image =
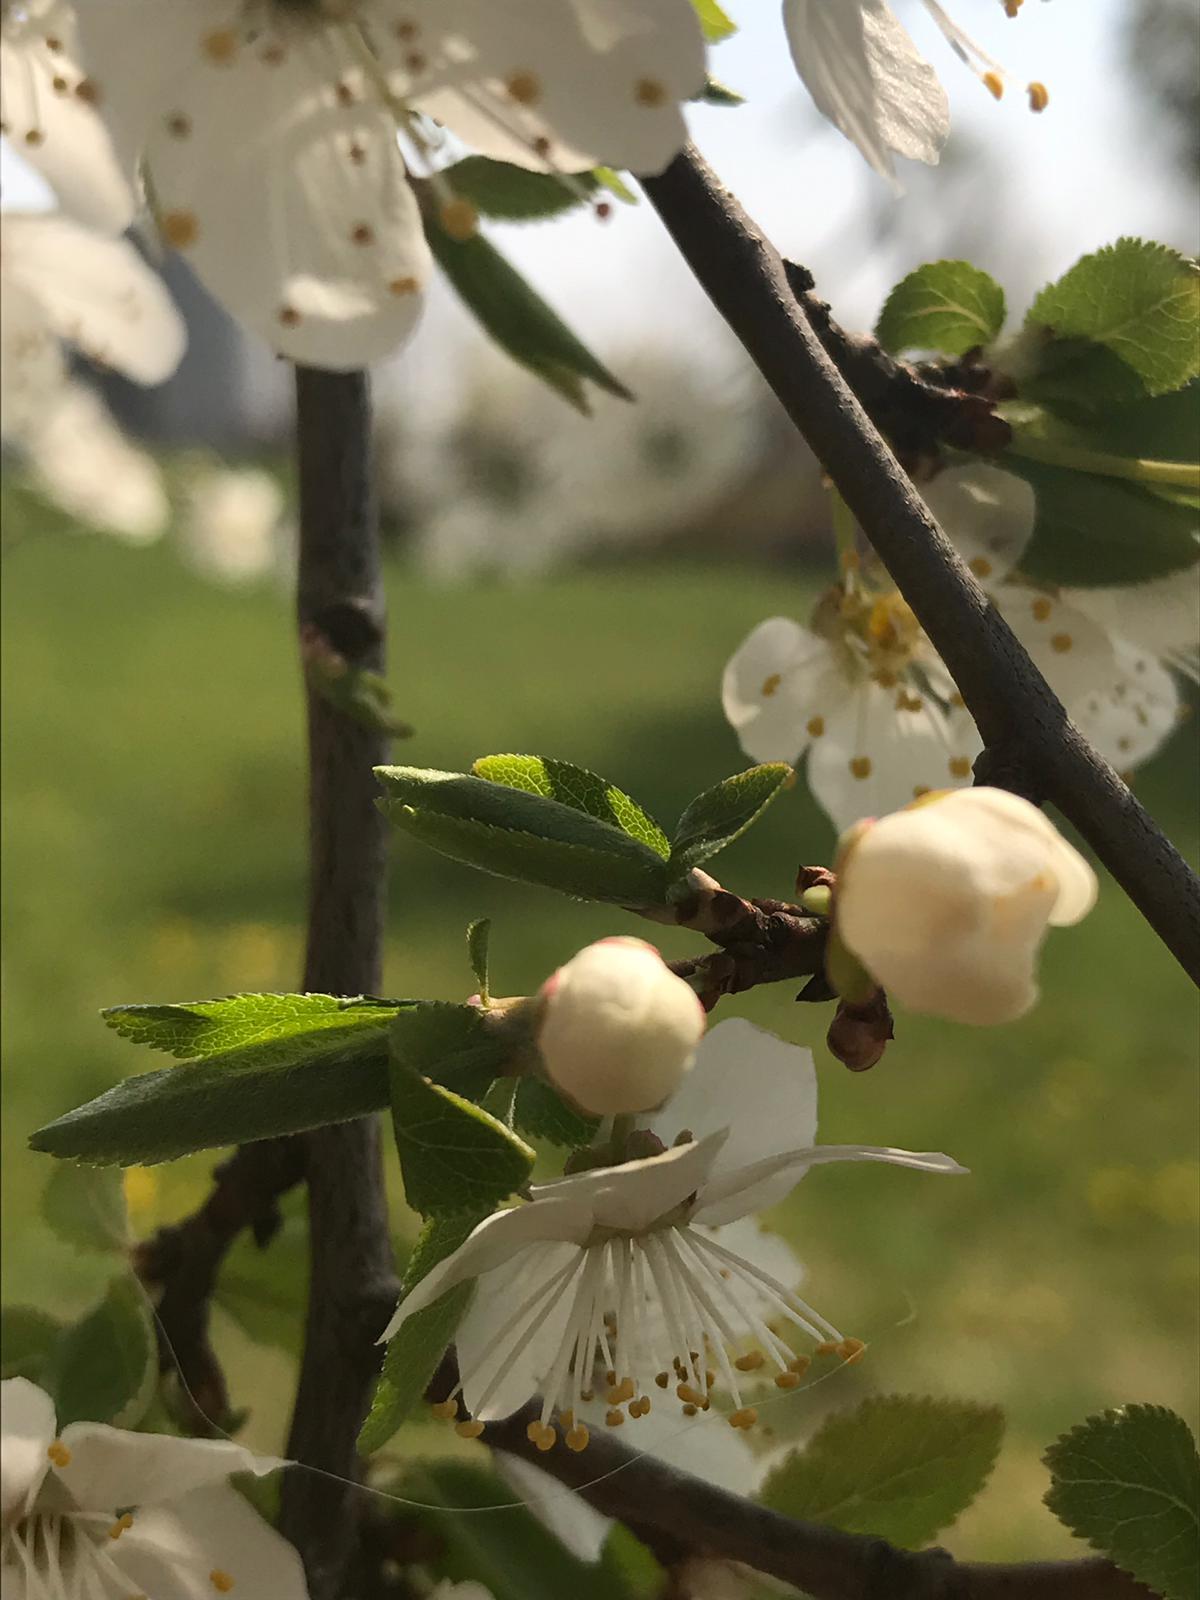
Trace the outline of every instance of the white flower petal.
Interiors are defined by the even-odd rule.
[[[686,1129],[698,1140],[717,1129],[729,1129],[728,1137],[715,1160],[706,1187],[720,1174],[744,1165],[750,1159],[813,1144],[817,1126],[817,1081],[812,1052],[789,1043],[743,1019],[733,1018],[718,1023],[701,1042],[691,1073],[663,1110],[639,1119],[669,1145]]]
[[[722,683],[722,705],[745,753],[755,761],[796,761],[826,720],[852,692],[829,643],[786,617],[773,617],[758,625],[746,638],[725,667]]]
[[[0,427],[6,440],[19,439],[39,424],[60,393],[66,380],[66,367],[62,347],[36,294],[3,271],[3,315],[0,319]]]
[[[687,133],[680,106],[704,85],[704,42],[689,0],[527,0],[519,8],[495,6],[490,0],[440,0],[436,6],[416,0],[386,0],[393,28],[381,35],[380,50],[397,92],[446,125],[481,153],[530,167],[574,171],[604,164],[644,174],[660,172],[686,142]],[[416,30],[393,43],[396,28]]]
[[[908,1167],[927,1172],[960,1174],[968,1171],[949,1157],[939,1152],[913,1152],[887,1147],[847,1146],[828,1145],[809,1149],[799,1149],[753,1162],[740,1169],[723,1175],[709,1187],[696,1214],[699,1221],[714,1224],[725,1223],[775,1204],[794,1188],[812,1166],[848,1161],[878,1162]]]
[[[276,1531],[232,1488],[224,1484],[197,1489],[167,1504],[134,1510],[132,1526],[115,1541],[109,1557],[131,1583],[155,1600],[212,1600],[217,1588],[212,1575],[217,1572],[233,1580],[227,1587],[236,1600],[308,1600],[308,1591],[298,1551]]]
[[[464,1400],[472,1416],[484,1421],[507,1417],[535,1394],[549,1374],[569,1317],[578,1274],[570,1269],[582,1265],[583,1252],[574,1244],[538,1244],[479,1278],[471,1305],[456,1330],[455,1342]],[[557,1277],[563,1279],[556,1291],[550,1289]]]
[[[38,1386],[25,1378],[18,1377],[0,1381],[0,1436],[4,1445],[0,1456],[0,1513],[5,1523],[21,1514],[33,1501],[50,1465],[47,1450],[55,1438],[56,1413],[53,1399]]]
[[[903,683],[887,689],[872,681],[864,681],[851,699],[827,718],[823,736],[813,742],[808,761],[808,783],[839,833],[863,817],[877,816],[900,809],[925,792],[970,784],[972,780],[972,762],[983,746],[972,721],[966,717],[949,719],[931,696]]]
[[[1059,598],[1016,584],[1001,584],[993,596],[1003,616],[1053,690],[1064,703],[1070,703],[1085,695],[1090,688],[1115,677],[1116,661],[1113,643],[1107,632],[1083,612]]]
[[[160,470],[153,457],[127,440],[97,393],[85,384],[72,382],[63,386],[38,423],[20,442],[37,487],[57,504],[84,523],[139,545],[161,537],[170,518],[170,507]]]
[[[52,1468],[79,1508],[106,1513],[116,1507],[148,1505],[175,1499],[203,1487],[223,1482],[233,1473],[247,1471],[261,1477],[287,1464],[279,1458],[260,1455],[230,1441],[182,1438],[165,1435],[132,1432],[93,1422],[76,1422],[63,1429],[62,1439],[71,1454],[68,1464]]]
[[[921,55],[884,0],[862,0],[864,40],[875,89],[875,119],[883,144],[897,155],[936,166],[950,129],[949,102],[934,68]]]
[[[1114,635],[1152,655],[1160,656],[1194,679],[1200,678],[1200,566],[1194,565],[1188,569],[1135,585],[1107,588],[1062,590],[1062,599],[1091,618]]]
[[[55,334],[74,345],[91,359],[114,368],[140,384],[160,384],[176,369],[186,343],[185,325],[161,281],[126,240],[103,238],[64,216],[6,213],[2,222],[5,284],[15,283],[38,299]]]
[[[983,463],[975,462],[947,469],[921,487],[921,494],[931,512],[985,590],[993,588],[1017,566],[1031,538],[1036,520],[1036,500],[1032,488],[1016,475]]]
[[[549,1184],[533,1186],[534,1205],[557,1199],[588,1208],[596,1225],[621,1231],[639,1232],[679,1206],[706,1183],[730,1132],[727,1125],[698,1139],[658,1155],[577,1174]]]
[[[563,1242],[581,1245],[591,1232],[593,1221],[591,1198],[587,1190],[581,1195],[571,1189],[572,1180],[564,1180],[548,1198],[497,1212],[480,1223],[461,1246],[436,1265],[405,1294],[378,1342],[389,1340],[409,1317],[439,1298],[447,1290],[504,1264],[534,1244]]]
[[[1113,638],[1115,674],[1111,680],[1094,684],[1083,696],[1067,706],[1073,721],[1092,746],[1121,772],[1129,772],[1156,753],[1179,724],[1181,701],[1175,678],[1148,651],[1121,638]]]
[[[135,204],[132,189],[120,167],[107,130],[89,101],[77,92],[84,77],[78,61],[75,20],[70,7],[57,3],[21,25],[6,14],[0,46],[0,90],[7,136],[54,189],[62,207],[83,224],[113,235],[123,232],[133,219]]]
[[[496,1451],[492,1459],[498,1472],[520,1498],[528,1510],[578,1559],[590,1565],[599,1561],[613,1520],[598,1512],[581,1496],[532,1463],[503,1451]]]

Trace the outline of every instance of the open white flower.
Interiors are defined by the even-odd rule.
[[[783,0],[784,23],[793,60],[819,111],[856,145],[873,170],[895,182],[893,154],[936,165],[949,130],[949,105],[936,73],[916,48],[886,0]],[[1005,86],[1005,71],[954,22],[937,0],[923,0],[953,51],[999,99]],[[1031,109],[1041,112],[1049,100],[1044,86],[1033,82],[1028,89]],[[1000,0],[1009,16],[1015,16],[1022,0]]]
[[[659,0],[634,8],[622,0],[527,0],[520,5],[481,0],[356,0],[298,5],[292,0],[176,0],[90,0],[79,20],[89,66],[124,161],[145,164],[163,239],[183,253],[217,298],[280,351],[298,361],[338,369],[362,365],[396,346],[414,327],[431,262],[418,207],[396,136],[400,130],[431,164],[441,156],[419,112],[439,120],[481,152],[547,170],[574,171],[601,163],[653,172],[665,165],[687,138],[679,105],[704,82],[704,43],[689,0]],[[448,227],[470,231],[474,219],[460,200],[444,210]]]
[[[695,990],[669,970],[658,951],[644,940],[621,937],[601,940],[585,948],[552,975],[539,991],[542,1007],[537,1032],[538,1049],[550,1080],[582,1110],[595,1115],[622,1115],[651,1111],[676,1091],[690,1066],[708,1020]]]
[[[80,222],[109,234],[122,233],[132,220],[135,208],[133,190],[122,173],[107,131],[96,110],[94,87],[80,65],[74,9],[62,0],[4,0],[0,16],[0,99],[3,103],[4,131],[17,150],[50,184],[63,208]]]
[[[809,629],[783,617],[769,619],[750,633],[726,667],[722,687],[723,708],[745,752],[757,761],[796,761],[808,751],[808,785],[840,833],[858,819],[897,810],[922,794],[969,784],[982,741],[947,670],[907,605],[881,568],[850,566],[840,584],[820,600]],[[984,463],[972,463],[943,471],[921,490],[935,517],[1068,709],[1117,672],[1113,643],[1103,628],[1059,594],[1016,581],[1011,576],[1033,532],[1037,512],[1033,492],[1022,479]]]
[[[184,552],[189,564],[206,576],[231,585],[252,583],[272,571],[279,558],[285,503],[282,488],[271,474],[257,467],[219,468],[202,474],[189,486],[180,532]]]
[[[685,1416],[707,1410],[718,1376],[733,1403],[732,1426],[749,1427],[757,1418],[742,1396],[748,1373],[772,1374],[779,1388],[795,1388],[811,1359],[792,1346],[797,1331],[821,1353],[854,1360],[862,1350],[782,1283],[710,1236],[704,1226],[729,1222],[776,1203],[814,1166],[837,1161],[877,1161],[942,1173],[964,1170],[945,1155],[860,1146],[815,1146],[816,1078],[811,1053],[735,1019],[709,1032],[679,1093],[646,1122],[668,1148],[661,1154],[533,1187],[531,1203],[493,1214],[404,1297],[382,1337],[390,1339],[408,1318],[458,1283],[475,1282],[474,1299],[455,1335],[463,1398],[469,1417],[458,1430],[473,1438],[486,1420],[507,1416],[536,1393],[542,1396],[541,1416],[529,1433],[541,1450],[555,1445],[557,1417],[569,1449],[584,1449],[589,1436],[580,1409],[595,1397],[593,1372],[604,1374],[605,1422],[614,1427],[673,1398]],[[438,1410],[456,1414],[458,1390]],[[790,1324],[787,1339],[775,1329]]]
[[[840,862],[834,914],[838,936],[894,999],[916,1010],[962,1022],[989,1025],[1014,1020],[1029,1010],[1037,998],[1036,959],[1048,925],[1065,927],[1081,920],[1095,903],[1098,883],[1090,866],[1034,805],[1005,791],[983,787],[932,796],[861,828],[850,841]]]
[[[8,212],[1,221],[0,290],[3,300],[3,422],[5,437],[17,437],[38,423],[66,380],[62,343],[72,344],[90,359],[111,367],[140,384],[162,383],[177,367],[187,340],[183,322],[161,281],[125,240],[105,238],[62,215]]]
[[[20,440],[21,456],[36,488],[84,525],[113,534],[131,544],[148,544],[162,537],[170,517],[170,504],[159,467],[151,455],[127,439],[95,390],[81,382],[64,383]]]
[[[218,1595],[304,1600],[308,1593],[298,1553],[225,1481],[235,1472],[267,1473],[285,1464],[226,1441],[198,1440],[127,1431],[91,1422],[74,1422],[57,1432],[54,1401],[26,1378],[12,1378],[0,1384],[0,1429],[4,1443],[0,1481],[1,1558],[4,1600],[98,1600],[102,1596],[153,1596],[155,1600],[209,1600]]]

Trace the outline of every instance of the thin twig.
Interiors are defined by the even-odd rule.
[[[1117,775],[1082,738],[1033,662],[955,552],[821,342],[790,286],[782,259],[691,146],[658,177],[644,179],[642,185],[693,272],[826,469],[955,679],[988,749],[976,767],[977,777],[1053,803],[1071,821],[1195,982],[1200,983],[1200,881]]]

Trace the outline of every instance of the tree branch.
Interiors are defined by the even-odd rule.
[[[527,1440],[525,1427],[541,1415],[536,1404],[484,1430],[486,1443],[531,1462],[577,1492],[598,1511],[654,1536],[663,1536],[692,1554],[706,1554],[739,1562],[800,1588],[816,1600],[1154,1600],[1151,1592],[1102,1558],[1065,1562],[1002,1564],[958,1562],[942,1550],[903,1551],[880,1539],[795,1520],[730,1493],[647,1454],[638,1455],[608,1434],[594,1432],[587,1448],[578,1454],[559,1447],[543,1454]]]
[[[691,269],[830,475],[953,676],[988,748],[976,767],[977,777],[1053,803],[1071,821],[1195,982],[1200,983],[1200,881],[1117,775],[1085,742],[1030,658],[959,558],[822,344],[793,292],[781,258],[690,146],[659,176],[642,180],[643,187]]]
[[[303,1135],[308,1193],[311,1271],[304,1351],[288,1449],[291,1458],[326,1474],[353,1480],[358,1468],[356,1441],[380,1353],[374,1342],[399,1293],[391,1253],[378,1125],[364,1118]],[[298,369],[296,374],[300,501],[298,619],[304,651],[322,640],[354,668],[383,669],[384,603],[378,530],[369,472],[370,417],[367,375]],[[387,759],[385,736],[338,711],[310,681],[307,694],[310,791],[310,872],[305,989],[344,995],[379,992],[381,982],[387,827],[377,805],[372,768]],[[305,1470],[285,1476],[280,1528],[302,1552],[313,1600],[328,1600],[336,1593],[355,1541],[354,1487]]]

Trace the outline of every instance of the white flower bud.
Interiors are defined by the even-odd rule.
[[[844,851],[834,907],[838,936],[894,998],[910,1008],[956,1021],[989,1025],[1012,1020],[1027,1012],[1038,996],[1034,965],[1047,925],[1070,925],[1082,919],[1094,904],[1098,884],[1090,866],[1035,806],[1002,790],[982,786],[933,795],[862,828]]]
[[[639,939],[614,936],[588,946],[552,975],[541,988],[544,1008],[537,1041],[550,1081],[584,1111],[596,1115],[624,1115],[653,1110],[677,1089],[688,1071],[706,1025],[706,1015],[693,988],[669,971],[657,949]]]

